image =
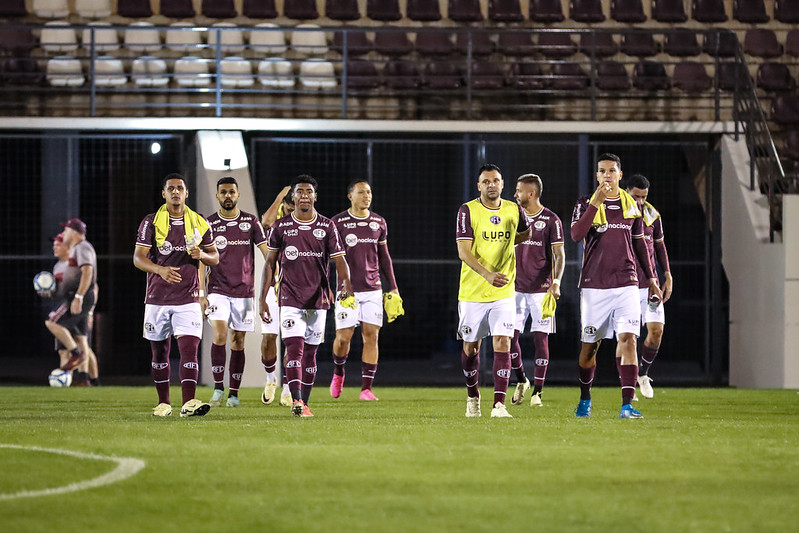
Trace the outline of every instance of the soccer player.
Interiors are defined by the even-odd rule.
[[[578,362],[581,397],[574,415],[587,418],[591,412],[591,390],[596,364],[596,354],[602,339],[617,336],[616,354],[620,361],[619,370],[622,389],[622,405],[619,418],[642,418],[641,413],[632,407],[631,402],[634,395],[638,372],[636,346],[637,336],[640,330],[640,307],[638,297],[638,278],[636,272],[636,257],[642,266],[647,280],[649,295],[662,296],[646,251],[641,213],[634,199],[618,186],[622,175],[621,162],[617,155],[605,153],[598,157],[596,175],[598,187],[592,196],[579,198],[572,213],[571,238],[577,242],[585,239],[582,267],[580,276],[581,300],[582,345]]]
[[[541,200],[543,185],[541,178],[534,174],[524,174],[517,179],[515,198],[524,211],[531,233],[528,239],[516,245],[516,277],[515,286],[516,320],[511,353],[511,367],[516,374],[518,383],[511,401],[515,405],[521,404],[531,385],[525,374],[519,338],[529,317],[533,334],[535,349],[534,387],[530,406],[543,406],[541,396],[549,360],[548,335],[556,330],[554,317],[542,317],[542,306],[547,293],[557,300],[560,296],[560,286],[565,266],[565,255],[562,222],[556,214],[542,205]]]
[[[326,313],[330,306],[330,285],[328,279],[329,260],[334,259],[338,278],[343,287],[339,295],[348,305],[354,303],[345,253],[335,226],[331,220],[319,214],[315,209],[318,185],[313,177],[303,174],[294,179],[291,186],[295,209],[293,213],[276,221],[270,232],[260,300],[260,312],[264,321],[269,322],[272,318],[266,299],[275,274],[275,268],[279,258],[280,270],[278,295],[281,335],[285,348],[286,369],[288,384],[292,397],[292,415],[300,417],[314,417],[308,405],[316,373],[316,352],[324,337]]]
[[[214,267],[219,261],[219,254],[214,245],[213,233],[206,219],[186,206],[189,193],[185,179],[180,174],[172,173],[163,178],[161,193],[166,202],[157,211],[146,216],[139,226],[133,260],[135,267],[148,273],[145,303],[143,335],[150,343],[152,355],[152,373],[159,401],[152,414],[156,416],[169,416],[172,412],[169,387],[170,375],[169,355],[172,335],[176,336],[180,355],[180,377],[183,404],[180,413],[180,417],[203,416],[210,410],[210,405],[195,398],[199,370],[197,352],[202,334],[202,312],[198,297],[205,295],[200,290],[198,276],[198,263]]]
[[[223,177],[218,180],[216,196],[221,209],[207,217],[214,236],[214,244],[219,254],[219,264],[209,267],[207,279],[207,297],[200,296],[201,307],[211,324],[214,338],[211,348],[211,361],[214,384],[214,391],[208,403],[212,406],[219,406],[224,395],[224,378],[228,329],[230,333],[229,393],[226,403],[227,407],[240,407],[240,400],[238,396],[245,364],[244,342],[247,331],[253,331],[256,312],[254,308],[254,247],[258,247],[265,256],[267,241],[266,234],[257,216],[240,210],[237,205],[239,198],[238,184],[234,177]],[[205,267],[199,270],[201,291],[206,287]]]
[[[514,328],[515,307],[514,288],[516,273],[516,260],[514,245],[529,238],[530,232],[526,217],[518,204],[501,198],[504,182],[499,168],[491,163],[480,167],[477,186],[481,196],[462,205],[457,213],[456,238],[459,257],[462,261],[458,302],[459,319],[458,334],[463,341],[461,360],[467,388],[467,400],[466,417],[480,417],[479,368],[479,351],[482,338],[491,335],[494,354],[493,372],[494,376],[494,394],[491,417],[511,417],[505,406],[505,399],[511,371],[510,352]]]
[[[650,187],[649,179],[640,174],[635,174],[627,180],[626,190],[635,200],[642,213],[643,221],[644,238],[650,263],[654,266],[657,262],[664,274],[665,280],[662,287],[663,299],[650,305],[648,291],[643,269],[637,261],[639,284],[639,295],[642,320],[646,326],[647,333],[641,349],[638,382],[642,395],[647,398],[652,398],[654,393],[648,373],[651,366],[658,354],[664,329],[665,319],[664,303],[669,300],[672,292],[673,280],[670,270],[668,255],[664,240],[664,235],[661,214],[647,200]]]
[[[372,192],[369,183],[363,180],[356,180],[349,184],[347,196],[351,204],[350,208],[332,218],[347,250],[346,258],[349,268],[357,307],[353,309],[343,306],[338,299],[335,305],[336,336],[333,347],[334,373],[330,387],[330,395],[335,398],[340,397],[345,377],[345,365],[355,327],[360,324],[363,343],[361,370],[362,380],[360,400],[378,401],[371,389],[378,365],[378,337],[383,321],[383,300],[381,271],[388,284],[388,292],[399,297],[399,293],[387,244],[387,225],[385,219],[369,209],[372,202]]]
[[[56,286],[54,290],[48,291],[37,291],[41,297],[53,299],[56,310],[66,303],[66,296],[63,282],[64,274],[68,268],[69,262],[69,247],[63,243],[63,232],[54,237],[52,247],[54,256],[58,259],[57,263],[53,266],[52,273],[56,282]],[[59,355],[59,367],[63,366],[68,360],[70,356],[69,352],[63,344],[55,337],[55,348]],[[48,320],[52,320],[54,310],[48,315]]]

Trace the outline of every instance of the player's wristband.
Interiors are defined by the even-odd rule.
[[[75,294],[74,298],[76,298],[82,300],[84,299],[84,295]]]
[[[553,279],[551,285],[560,285],[560,280],[558,279]]]
[[[199,290],[198,292],[198,296],[201,297],[205,297],[206,295],[204,290]]]

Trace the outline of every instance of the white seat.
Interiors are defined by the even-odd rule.
[[[165,60],[151,56],[143,56],[134,60],[132,67],[132,72],[131,76],[133,81],[137,86],[148,87],[161,87],[166,86],[169,82],[169,77],[167,73],[167,66]]]
[[[301,84],[306,88],[313,89],[326,89],[335,88],[337,84],[333,63],[331,62],[315,58],[301,62],[299,75]]]
[[[72,52],[78,49],[76,30],[66,21],[52,21],[45,24],[46,27],[41,30],[40,43],[43,49],[48,53],[65,52]]]
[[[221,85],[225,87],[252,87],[254,84],[254,79],[250,63],[241,57],[231,56],[220,61],[221,81]]]
[[[244,34],[242,30],[225,30],[220,32],[221,46],[222,52],[240,52],[245,49],[244,42]],[[212,52],[216,52],[215,48],[217,32],[210,28],[208,33],[208,45],[212,48]],[[237,27],[232,23],[224,22],[214,24],[211,28],[218,27]]]
[[[265,54],[284,54],[287,50],[285,36],[283,31],[256,31],[250,32],[250,46],[255,52]],[[259,23],[255,28],[277,28],[276,24],[268,23]]]
[[[75,9],[81,17],[90,18],[98,18],[109,17],[112,12],[110,0],[75,0]]]
[[[85,78],[83,74],[80,61],[69,56],[58,56],[47,61],[46,77],[49,84],[53,86],[80,86],[85,82]]]
[[[104,26],[110,26],[110,23],[100,22],[93,22],[88,25],[94,27],[95,50],[103,52],[110,51],[114,51],[120,49],[117,31],[109,28],[101,28]],[[90,49],[91,43],[91,38],[92,30],[88,28],[83,30],[81,40],[85,49]]]
[[[121,60],[111,56],[101,56],[96,58],[94,66],[94,81],[96,86],[120,86],[127,83],[127,77]]]
[[[293,31],[291,35],[291,47],[299,53],[307,56],[312,55],[323,55],[328,52],[327,39],[325,33],[321,31]],[[295,27],[298,29],[305,28],[319,28],[319,26],[314,24],[301,24]]]
[[[68,16],[70,13],[67,0],[33,0],[32,10],[38,17],[45,18],[60,18]]]
[[[176,61],[174,66],[175,78],[179,86],[188,87],[201,87],[209,85],[211,81],[207,62],[198,57],[186,56]]]
[[[165,44],[168,49],[179,51],[185,51],[199,53],[199,47],[202,43],[201,31],[190,31],[175,29],[173,30],[166,30]],[[176,28],[193,26],[193,24],[185,22],[177,22],[170,25],[170,27]]]
[[[126,47],[132,51],[139,52],[152,52],[160,50],[162,46],[161,44],[158,30],[150,29],[154,24],[146,22],[135,22],[130,24],[124,33],[124,42]]]
[[[258,77],[259,81],[263,86],[273,88],[290,88],[295,85],[295,81],[292,63],[281,58],[268,58],[259,62],[258,69]]]

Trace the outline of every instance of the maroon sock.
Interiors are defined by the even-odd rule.
[[[195,398],[197,382],[199,373],[197,354],[198,347],[200,343],[200,338],[194,336],[184,335],[178,339],[178,347],[180,354],[180,365],[179,374],[181,382],[182,400],[184,404],[188,401]]]
[[[362,362],[361,366],[362,370],[362,390],[371,389],[376,372],[377,368],[377,363],[373,364]]]
[[[170,403],[170,371],[169,356],[171,345],[171,337],[161,341],[150,341],[150,345],[152,354],[152,375],[158,395],[159,403]]]
[[[619,365],[620,374],[622,391],[622,405],[630,404],[634,395],[638,374],[638,366],[634,364],[632,365]]]
[[[506,393],[509,383],[511,371],[510,368],[510,352],[495,352],[493,368],[494,378],[494,405],[498,402],[505,404]]]
[[[641,359],[640,366],[639,375],[647,375],[651,365],[654,361],[658,354],[659,346],[651,347],[650,348],[645,342],[642,347]]]
[[[210,353],[211,361],[211,367],[215,389],[224,389],[224,378],[226,358],[226,349],[225,345],[212,344]]]
[[[285,348],[285,381],[283,382],[288,384],[293,400],[297,400],[301,399],[300,391],[301,389],[302,365],[302,360],[305,343],[303,337],[291,337],[283,340]]]
[[[306,405],[308,404],[311,392],[314,385],[317,369],[316,353],[318,349],[318,345],[312,345],[306,344],[303,351],[302,360],[302,377],[301,398]]]
[[[591,388],[596,367],[595,365],[589,368],[585,368],[578,366],[580,387],[581,395],[580,400],[591,400]]]
[[[345,377],[345,364],[349,355],[339,356],[333,354],[334,366],[334,375]]]
[[[512,339],[510,356],[511,358],[511,368],[514,372],[518,383],[524,383],[526,379],[526,376],[524,368],[519,340],[520,331],[516,330]]]
[[[230,395],[237,396],[241,384],[245,363],[245,355],[243,350],[235,350],[231,349],[231,355],[229,368],[230,384],[229,382]]]
[[[467,394],[468,396],[473,398],[479,396],[479,352],[473,357],[468,357],[462,349],[461,354],[461,360],[463,372],[466,380]]]
[[[534,332],[535,356],[534,379],[534,393],[540,392],[544,384],[549,361],[549,357],[548,334],[543,332]]]
[[[275,372],[276,369],[277,359],[276,357],[271,359],[266,360],[262,359],[262,363],[266,372],[268,373]]]

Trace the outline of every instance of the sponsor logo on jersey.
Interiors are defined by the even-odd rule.
[[[583,331],[584,331],[584,333],[588,335],[592,335],[596,334],[597,330],[596,327],[590,326],[586,326]]]
[[[228,243],[226,237],[220,235],[215,238],[214,243],[215,245],[220,251],[225,249],[227,247]]]
[[[292,328],[293,327],[295,323],[293,319],[287,319],[282,322],[282,327],[288,329]]]
[[[375,222],[370,222],[369,225],[370,229],[374,230],[372,231],[376,231],[380,228],[379,223]]]
[[[466,213],[462,211],[462,212],[459,213],[458,219],[459,233],[464,234],[466,233]]]
[[[226,226],[235,226],[239,223],[235,221],[229,221],[231,222],[227,222]]]
[[[528,240],[523,242],[519,244],[521,244],[531,246],[539,246],[539,247],[543,246],[543,242],[542,241]]]
[[[346,215],[340,217],[336,220],[339,222],[343,222],[349,220],[350,220],[350,216]]]
[[[307,251],[300,251],[294,246],[287,246],[284,251],[285,257],[289,260],[295,260],[300,257],[316,257],[320,258],[324,256],[323,252]]]
[[[607,230],[608,229],[617,229],[628,230],[632,228],[628,225],[621,223],[609,223],[605,225]]]
[[[307,225],[302,225],[298,227],[299,230],[303,230],[305,231],[313,229],[309,226]]]
[[[609,209],[615,210],[619,210],[622,208],[618,205],[609,204],[611,205],[606,205],[606,208]]]
[[[546,226],[546,222],[542,221],[543,220],[539,220],[534,223],[534,228],[539,231],[543,230]]]
[[[285,236],[297,236],[298,234],[298,230],[296,229],[288,229],[290,230],[286,230],[284,233]]]
[[[606,224],[596,227],[596,231],[599,233],[603,233],[607,231],[608,227],[608,224]]]
[[[154,332],[155,330],[155,325],[149,322],[145,322],[144,327],[145,331],[150,332]]]
[[[492,215],[489,219],[490,222],[496,225],[500,224],[501,222],[501,217],[500,217],[497,215]]]
[[[359,222],[358,221],[357,226],[362,227],[364,227],[368,225],[368,223],[366,222]]]
[[[503,322],[503,326],[508,329],[513,329],[514,325],[513,323]]]
[[[177,251],[178,247],[174,247],[169,241],[165,241],[163,245],[157,249],[161,255],[170,255],[173,251]]]
[[[358,243],[358,239],[356,235],[354,234],[349,234],[345,236],[345,242],[348,246],[352,247],[354,246]]]
[[[283,227],[290,226],[294,225],[292,221],[286,221],[278,224],[278,227]]]
[[[511,231],[483,231],[482,234],[483,239],[489,241],[496,241],[507,240],[511,238]]]
[[[343,227],[346,229],[352,229],[358,226],[357,225],[355,222],[351,222],[353,223],[347,223],[343,224]]]
[[[226,232],[227,227],[225,226],[219,226],[214,228],[214,232],[219,233]]]
[[[327,232],[323,229],[318,228],[313,230],[313,234],[316,238],[320,240],[324,238],[327,234]]]
[[[251,225],[249,222],[241,222],[239,225],[239,229],[244,232],[246,232],[250,230],[252,226]]]

